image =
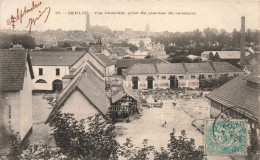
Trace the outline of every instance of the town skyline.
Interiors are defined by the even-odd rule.
[[[260,8],[259,1],[243,2],[245,1],[225,2],[215,2],[211,1],[208,3],[200,1],[196,4],[185,1],[179,2],[175,1],[171,2],[167,1],[160,2],[153,1],[149,3],[133,1],[129,1],[119,2],[115,1],[109,2],[98,1],[97,3],[93,3],[93,1],[81,1],[71,2],[65,1],[63,2],[59,1],[55,2],[43,1],[40,7],[35,9],[40,11],[44,9],[44,7],[51,7],[51,11],[46,23],[43,22],[44,18],[32,26],[32,31],[40,31],[61,29],[66,31],[69,30],[85,30],[86,24],[86,14],[69,15],[69,12],[88,12],[90,16],[90,26],[108,26],[113,31],[118,30],[123,31],[127,28],[130,28],[136,31],[144,31],[147,24],[149,23],[151,32],[161,32],[165,31],[174,32],[183,32],[192,31],[196,29],[202,30],[209,27],[218,29],[219,30],[224,29],[228,32],[230,32],[234,29],[240,30],[240,20],[241,16],[246,16],[246,29],[259,29],[260,23],[260,15],[258,11]],[[6,21],[11,15],[15,15],[18,8],[22,10],[24,6],[30,9],[31,1],[24,5],[14,6],[5,0],[1,2],[1,29],[12,29],[12,25],[7,25]],[[15,30],[24,30],[27,24],[28,18],[34,13],[28,13],[28,15],[24,15],[22,24],[16,22]],[[189,14],[178,15],[177,12],[186,12]],[[70,8],[66,7],[68,2],[70,4]],[[166,14],[152,14],[155,13],[162,13],[162,12]],[[146,12],[146,14],[141,14],[141,12]],[[125,14],[117,14],[120,13],[125,12]],[[9,8],[6,10],[2,9],[4,8]],[[246,10],[243,8],[251,8]],[[113,7],[115,4],[117,8]]]

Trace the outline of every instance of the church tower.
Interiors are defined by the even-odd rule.
[[[86,19],[86,27],[85,31],[88,32],[89,32],[90,26],[90,19],[88,11],[87,10]]]
[[[148,23],[145,28],[145,32],[147,36],[148,35],[149,37],[150,31],[150,25]]]

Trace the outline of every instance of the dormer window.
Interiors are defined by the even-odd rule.
[[[247,80],[247,87],[255,89],[260,90],[260,84],[249,80]]]

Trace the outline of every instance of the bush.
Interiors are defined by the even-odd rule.
[[[77,121],[73,116],[73,114],[65,113],[63,114],[59,113],[51,120],[50,125],[53,131],[52,135],[54,136],[55,142],[61,153],[69,158],[88,159],[98,160],[99,159],[108,159],[115,156],[118,145],[117,141],[115,139],[116,135],[114,126],[103,121],[102,120],[99,115],[92,116],[87,119],[88,128],[85,128],[85,124],[84,120]]]

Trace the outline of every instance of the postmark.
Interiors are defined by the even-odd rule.
[[[205,146],[205,154],[210,155],[246,155],[247,153],[247,143],[248,139],[247,126],[247,120],[241,119],[242,120],[232,119],[227,120],[219,119],[220,120],[212,119],[209,119],[205,120],[205,138],[204,142]]]

